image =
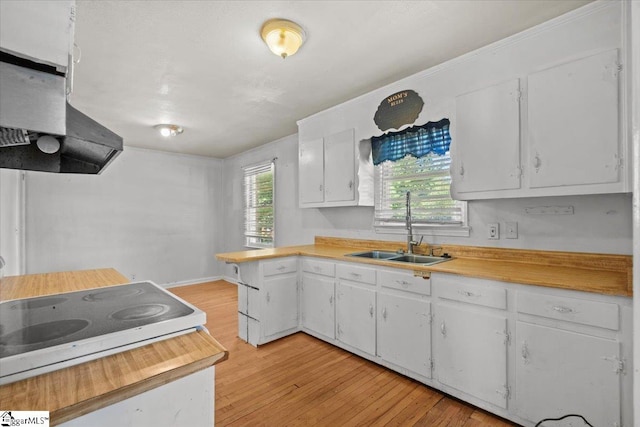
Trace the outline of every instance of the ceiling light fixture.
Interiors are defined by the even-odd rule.
[[[282,57],[283,59],[296,53],[305,40],[305,32],[299,25],[291,21],[283,19],[271,19],[264,23],[261,30],[261,36],[271,51],[275,54]]]
[[[183,133],[184,129],[180,126],[173,124],[159,124],[154,126],[154,128],[158,130],[163,137],[173,137]]]

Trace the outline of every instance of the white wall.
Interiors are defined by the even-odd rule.
[[[222,250],[220,221],[225,202],[222,198],[222,164],[220,160],[191,156],[185,156],[126,147],[124,151],[101,175],[81,175],[26,172],[26,273],[33,273],[109,267],[113,267],[133,280],[151,280],[161,284],[171,284],[215,277],[219,275],[213,254]]]
[[[4,276],[24,274],[24,197],[23,172],[14,170],[4,169],[0,169],[0,254],[4,259],[6,263],[3,272]]]

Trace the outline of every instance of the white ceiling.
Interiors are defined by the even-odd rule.
[[[127,146],[223,158],[295,133],[297,120],[518,32],[588,3],[590,0],[292,1],[123,1],[77,0],[76,43],[82,51],[81,59],[75,70],[73,105],[123,137]],[[258,34],[264,20],[280,17],[298,22],[307,32],[307,41],[296,55],[283,60],[270,52]],[[160,123],[175,123],[185,127],[185,132],[176,138],[164,139],[152,127]]]

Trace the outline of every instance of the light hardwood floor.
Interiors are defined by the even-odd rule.
[[[172,288],[172,292],[207,312],[207,327],[213,336],[229,350],[229,359],[216,366],[215,403],[215,418],[217,426],[405,426],[458,426],[465,427],[510,426],[515,425],[401,375],[303,333],[294,334],[256,349],[237,338],[237,286],[224,281],[217,281],[202,284]]]

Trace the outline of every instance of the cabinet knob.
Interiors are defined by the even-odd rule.
[[[374,311],[373,305],[371,304],[370,303],[369,310],[370,317],[373,317]]]
[[[330,295],[329,301],[331,306],[332,303],[333,305],[333,295]]]
[[[382,311],[382,315],[383,319],[385,319],[386,321],[387,315],[386,307],[384,307]]]
[[[445,323],[446,322],[442,321],[440,326],[440,330],[443,337],[446,336],[446,328]]]
[[[464,167],[461,163],[459,170],[459,175],[462,176],[463,176],[465,172]]]
[[[319,185],[319,191],[323,191],[323,185]]]
[[[348,184],[348,186],[349,190],[353,189],[353,186],[354,184],[352,180],[350,180]]]

